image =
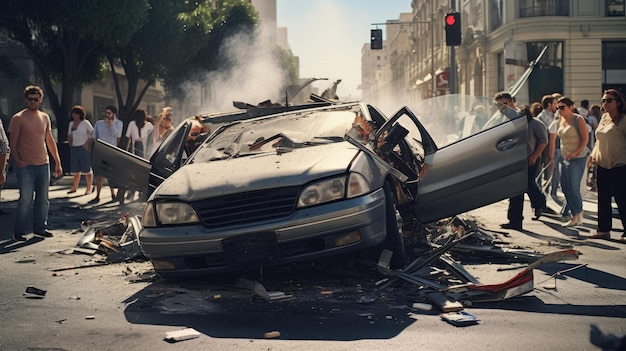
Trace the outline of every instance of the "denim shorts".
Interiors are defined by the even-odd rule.
[[[85,150],[81,145],[76,147],[71,147],[70,153],[71,159],[70,170],[72,174],[80,173],[83,174],[87,174],[91,173],[91,162],[92,160],[90,151]]]

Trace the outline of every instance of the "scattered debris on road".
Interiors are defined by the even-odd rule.
[[[35,287],[30,286],[28,287],[27,287],[23,296],[26,298],[36,299],[40,299],[44,298],[47,292],[46,290],[39,289]]]
[[[166,334],[164,339],[170,342],[174,342],[198,338],[201,334],[194,329],[192,328],[187,328],[185,329],[176,331],[168,332]]]
[[[474,325],[478,323],[479,319],[474,315],[468,312],[464,311],[460,311],[458,312],[444,313],[440,315],[441,319],[447,322],[452,325],[459,327]]]

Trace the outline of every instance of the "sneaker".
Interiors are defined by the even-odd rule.
[[[17,241],[27,241],[28,239],[24,237],[24,234],[14,234],[13,237],[14,240]]]
[[[55,236],[52,233],[46,230],[45,230],[41,233],[33,233],[38,236],[45,237],[49,238]]]

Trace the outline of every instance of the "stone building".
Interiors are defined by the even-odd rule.
[[[363,96],[392,96],[408,103],[437,95],[455,93],[490,96],[501,90],[505,90],[516,81],[544,46],[548,48],[525,86],[516,97],[520,103],[539,101],[544,94],[560,92],[576,101],[587,99],[592,103],[598,102],[603,90],[610,87],[626,90],[626,44],[626,20],[624,10],[624,0],[514,0],[456,0],[455,10],[461,13],[463,32],[462,44],[457,47],[445,47],[444,15],[451,11],[450,1],[432,0],[413,0],[411,17],[401,13],[398,20],[389,20],[386,24],[386,40],[380,54],[385,56],[388,67],[375,67],[371,64],[363,65]],[[377,54],[366,44],[363,48],[363,61],[370,60]],[[406,31],[406,36],[392,33]]]

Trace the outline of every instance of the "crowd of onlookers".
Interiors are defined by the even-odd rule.
[[[626,150],[626,103],[623,93],[614,89],[608,89],[603,93],[599,104],[590,105],[588,100],[582,100],[579,106],[571,99],[558,93],[544,96],[540,102],[535,102],[527,106],[515,106],[515,99],[508,92],[500,92],[493,98],[498,106],[507,106],[526,116],[528,120],[527,140],[528,170],[528,193],[534,212],[533,220],[538,220],[546,210],[546,196],[556,197],[559,188],[565,197],[560,213],[565,220],[562,227],[575,227],[583,224],[584,218],[582,195],[583,190],[598,191],[597,232],[589,237],[608,239],[612,228],[613,199],[617,205],[617,209],[624,227],[626,220]],[[501,226],[507,229],[522,230],[523,195],[510,199],[507,216],[510,221]],[[626,234],[622,234],[621,240],[626,240]]]
[[[32,213],[32,228],[35,235],[43,237],[53,237],[47,227],[49,204],[48,193],[51,176],[49,154],[54,160],[53,177],[62,177],[64,173],[55,140],[52,133],[50,116],[39,109],[43,101],[44,93],[40,86],[29,85],[24,89],[25,108],[17,113],[11,118],[7,131],[0,120],[0,191],[6,180],[9,156],[16,173],[19,195],[13,231],[15,241],[24,241],[30,215]],[[94,141],[99,139],[107,143],[118,146],[144,158],[148,158],[165,138],[173,131],[171,107],[165,107],[154,120],[141,109],[135,111],[134,118],[129,124],[124,138],[122,137],[123,123],[117,117],[117,110],[115,106],[106,106],[103,118],[92,125],[87,116],[85,108],[76,104],[70,111],[71,120],[68,126],[67,141],[70,148],[70,173],[73,177],[73,182],[68,194],[77,193],[82,175],[85,179],[85,192],[81,196],[92,194],[94,182],[92,166],[92,153]],[[134,199],[134,193],[130,192],[126,196],[124,187],[109,182],[112,199],[121,203],[126,199]],[[95,204],[99,202],[103,182],[102,177],[96,175],[95,180],[96,196],[88,203]],[[10,213],[0,207],[0,215]]]
[[[588,100],[584,100],[578,105],[570,98],[557,93],[544,96],[541,101],[524,106],[516,106],[514,96],[504,91],[495,95],[494,100],[502,115],[508,118],[515,118],[521,114],[525,115],[528,121],[527,135],[528,181],[527,193],[534,211],[533,220],[538,220],[546,210],[547,196],[555,197],[559,188],[565,197],[560,213],[564,219],[563,227],[575,227],[583,224],[584,218],[581,184],[598,193],[597,232],[589,238],[610,238],[614,198],[623,226],[626,222],[626,103],[623,93],[614,89],[607,89],[598,103],[590,105]],[[49,154],[53,157],[56,165],[51,175],[58,177],[64,175],[56,143],[52,134],[50,117],[39,109],[44,97],[43,89],[30,85],[24,91],[26,108],[13,116],[8,127],[9,139],[0,120],[0,189],[5,182],[9,155],[16,170],[19,193],[14,229],[14,240],[23,241],[31,210],[33,215],[33,233],[38,236],[51,237],[52,233],[47,230],[48,190],[50,179]],[[84,195],[91,194],[93,189],[92,152],[94,141],[99,139],[148,159],[161,142],[173,131],[171,107],[165,107],[154,120],[143,109],[136,110],[123,139],[123,124],[117,117],[116,106],[106,106],[104,118],[92,125],[83,106],[77,105],[72,108],[67,141],[70,147],[70,172],[74,178],[69,194],[77,193],[81,175],[85,177],[86,188]],[[510,199],[507,215],[509,221],[502,228],[522,230],[524,193]],[[132,191],[127,194],[123,186],[109,182],[112,200],[122,203],[135,197]],[[95,176],[96,195],[89,203],[99,203],[103,177]],[[8,213],[0,207],[0,215]],[[626,234],[622,234],[621,240],[626,240]]]

